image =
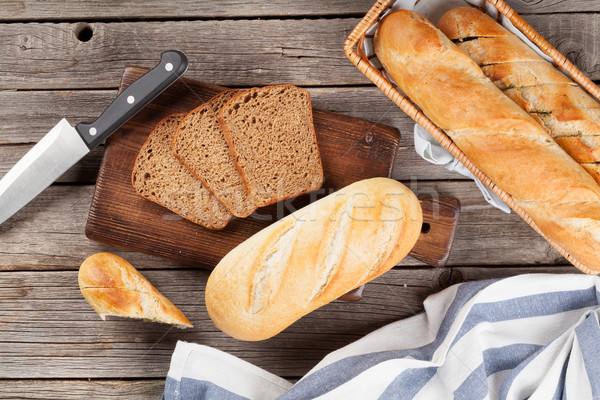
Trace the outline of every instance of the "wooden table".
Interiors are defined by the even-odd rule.
[[[397,268],[367,286],[364,300],[356,304],[335,302],[309,315],[274,339],[258,343],[244,343],[225,336],[212,325],[204,307],[203,291],[208,271],[95,243],[85,238],[84,229],[102,149],[97,149],[0,228],[0,397],[57,398],[108,397],[159,398],[176,340],[191,341],[219,348],[286,378],[298,379],[326,354],[385,324],[421,312],[424,298],[454,283],[534,272],[569,273],[578,272],[515,214],[507,215],[487,205],[473,183],[419,159],[412,146],[412,122],[346,59],[341,48],[346,37],[374,0],[291,1],[258,1],[230,0],[222,2],[192,0],[135,2],[49,1],[5,1],[0,8],[0,177],[63,116],[75,123],[95,117],[113,100],[125,64],[153,67],[161,50],[176,48],[185,51],[191,61],[187,77],[231,87],[291,83],[310,89],[315,106],[395,126],[404,134],[393,176],[418,193],[436,193],[458,197],[463,205],[454,248],[447,268],[433,269],[407,257]],[[184,332],[160,325],[120,319],[101,320],[81,296],[77,284],[77,268],[85,258],[101,250],[120,254],[132,263],[189,317],[196,327]],[[600,80],[600,48],[597,38],[600,27],[600,2],[585,0],[508,0],[510,5],[592,79]]]

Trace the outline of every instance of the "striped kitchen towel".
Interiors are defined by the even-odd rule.
[[[423,313],[388,325],[329,355],[294,385],[242,360],[209,347],[181,342],[177,345],[166,382],[163,399],[281,399],[508,399],[600,399],[600,349],[599,302],[600,278],[595,276],[534,274],[455,285],[426,299]]]

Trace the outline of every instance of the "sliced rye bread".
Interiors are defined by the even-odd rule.
[[[234,97],[225,104],[219,113],[218,118],[238,170],[249,194],[255,204],[263,206],[311,191],[319,189],[323,181],[323,171],[314,128],[310,95],[307,91],[292,85],[278,85],[249,89]]]
[[[236,90],[230,90],[219,94],[207,102],[188,113],[179,125],[173,141],[173,150],[178,159],[192,172],[233,215],[243,218],[248,216],[258,208],[250,198],[235,165],[217,118],[217,113],[226,102],[242,91]]]
[[[169,209],[186,219],[210,229],[216,230],[224,228],[232,216],[227,210],[177,158],[172,153],[172,138],[180,121],[184,118],[185,114],[174,114],[160,121],[150,135],[137,157],[132,175],[132,183],[137,192],[143,197]]]

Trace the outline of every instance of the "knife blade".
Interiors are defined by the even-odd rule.
[[[0,181],[0,225],[7,220],[44,190],[94,148],[105,140],[146,105],[173,83],[187,70],[188,62],[185,53],[173,50],[162,52],[159,64],[122,91],[99,117],[94,122],[78,124],[74,127],[64,118],[43,137]]]

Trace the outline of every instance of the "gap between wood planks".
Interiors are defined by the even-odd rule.
[[[268,21],[307,20],[325,20],[355,18],[363,18],[368,9],[363,12],[355,12],[343,14],[334,14],[318,15],[308,14],[304,15],[300,14],[287,16],[274,14],[270,15],[261,15],[256,17],[250,16],[229,16],[223,17],[219,16],[211,17],[191,16],[157,17],[132,17],[130,16],[121,18],[113,16],[84,18],[86,17],[69,17],[53,19],[26,20],[16,19],[0,19],[0,25],[19,24],[29,22],[33,22],[42,24],[51,23],[125,23],[152,22],[200,22],[223,21],[252,21],[258,19]]]
[[[98,17],[68,17],[53,19],[35,19],[31,20],[17,19],[0,19],[0,26],[3,24],[17,24],[29,22],[33,22],[42,24],[51,23],[126,23],[149,22],[199,22],[222,21],[250,21],[258,19],[266,21],[275,20],[275,21],[298,20],[325,20],[355,18],[363,18],[368,10],[367,8],[364,12],[355,12],[335,14],[318,15],[308,14],[286,15],[270,14],[272,15],[261,15],[256,17],[250,16],[234,16],[194,17],[184,16],[162,17],[125,17],[121,18],[112,16]],[[559,14],[598,14],[600,11],[591,11],[563,10]],[[524,17],[546,15],[550,13],[531,12],[518,14]]]

